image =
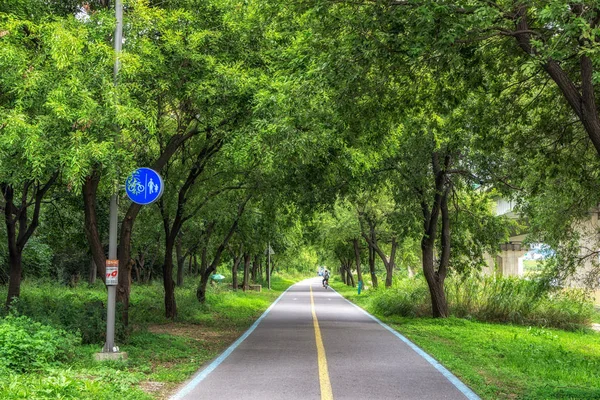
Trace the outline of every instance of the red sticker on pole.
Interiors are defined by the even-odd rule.
[[[118,260],[106,260],[106,277],[105,281],[107,286],[112,285],[117,285],[118,283]]]

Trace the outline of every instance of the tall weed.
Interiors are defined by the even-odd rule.
[[[502,277],[490,276],[480,277],[475,277],[449,279],[446,285],[446,292],[449,305],[453,314],[459,317],[476,319],[481,321],[513,323],[524,325],[546,326],[572,330],[589,324],[593,313],[593,307],[592,303],[584,291],[577,289],[549,289],[544,283],[512,277]]]
[[[372,293],[371,305],[377,313],[380,313],[386,316],[397,315],[407,317],[419,317],[426,316],[431,314],[430,295],[426,283],[423,279],[418,279],[407,278],[396,280],[392,288],[386,289],[379,288]]]
[[[547,286],[537,282],[511,277],[497,277],[491,276],[481,277],[474,276],[470,277],[452,277],[446,280],[445,289],[451,314],[457,317],[488,322],[501,322],[525,325],[544,326],[572,330],[588,325],[592,319],[594,311],[592,303],[584,291],[575,289],[548,290]],[[431,316],[430,296],[425,280],[421,275],[414,278],[405,278],[397,280],[392,288],[373,290],[370,295],[370,303],[375,312],[386,316],[395,315],[408,317]]]

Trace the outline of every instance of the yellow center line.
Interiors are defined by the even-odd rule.
[[[332,390],[328,370],[326,355],[316,314],[313,296],[312,285],[310,285],[310,289],[311,307],[315,332],[318,361],[319,375],[321,396],[321,400],[333,400]]]

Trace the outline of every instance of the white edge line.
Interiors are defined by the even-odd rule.
[[[407,338],[360,307],[347,299],[332,288],[332,290],[342,297],[342,298],[382,326],[405,343],[418,354],[422,357],[441,373],[460,391],[470,400],[480,400],[480,397],[476,394],[453,374],[436,360]]]
[[[252,333],[271,310],[289,289],[295,285],[295,283],[286,289],[267,309],[254,323],[246,332],[231,345],[217,358],[213,361],[180,390],[168,399],[172,400],[179,400],[183,398],[187,395],[229,356],[248,336]]]

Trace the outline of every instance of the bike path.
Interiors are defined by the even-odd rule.
[[[416,347],[389,329],[330,289],[323,289],[319,277],[292,285],[243,337],[212,363],[203,369],[173,396],[172,400],[209,399],[319,399],[323,400],[340,399],[479,399],[451,374],[433,360],[427,361]]]

